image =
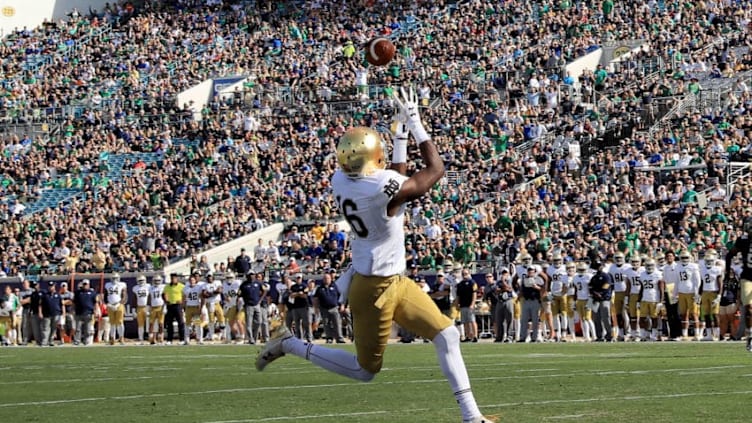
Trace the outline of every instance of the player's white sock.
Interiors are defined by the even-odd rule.
[[[187,343],[189,341],[190,337],[191,326],[187,324],[184,330],[184,341]]]
[[[119,334],[119,340],[122,341],[124,340],[125,331],[124,328],[124,324],[120,324],[119,326],[118,324]]]
[[[562,333],[566,336],[566,332],[569,326],[568,318],[566,315],[562,315],[560,316],[561,322],[561,332],[559,333],[560,337]]]
[[[110,335],[109,339],[112,340],[116,340],[116,332],[117,326],[114,326],[114,325],[110,327]]]
[[[585,340],[589,340],[590,338],[589,323],[586,319],[581,322],[581,328],[583,337]]]
[[[230,341],[232,340],[232,330],[231,325],[227,325],[225,328],[225,340]]]
[[[651,339],[657,339],[657,329],[652,329],[651,332]]]
[[[461,352],[459,341],[459,334],[454,327],[450,326],[440,332],[432,341],[435,347],[439,364],[444,374],[448,381],[461,410],[463,419],[468,420],[481,415],[470,386],[470,382]]]
[[[143,341],[144,329],[143,327],[139,327],[138,330],[138,342],[139,342]]]
[[[520,335],[521,329],[521,323],[520,319],[513,319],[513,323],[515,330],[515,335],[514,339],[517,340],[521,339],[521,333]]]
[[[284,352],[303,358],[324,369],[346,377],[365,382],[371,381],[375,376],[375,374],[368,372],[360,366],[355,355],[346,351],[307,343],[296,337],[292,337],[285,340],[282,345]]]
[[[687,336],[688,338],[688,329],[682,329],[682,336],[686,338]]]
[[[713,336],[716,338],[720,339],[720,328],[718,327],[714,327],[713,329],[712,327]]]
[[[561,324],[559,316],[554,316],[553,321],[554,327],[554,331],[556,338],[560,338],[561,336]]]
[[[200,343],[204,342],[203,341],[203,326],[201,325],[197,325],[197,341]]]
[[[208,331],[207,335],[209,336],[209,340],[213,340],[213,337],[215,332],[215,328],[214,323],[209,323],[208,326]]]

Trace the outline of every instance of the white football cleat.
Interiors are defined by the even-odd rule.
[[[284,323],[282,323],[273,330],[269,340],[259,354],[256,360],[256,367],[258,371],[262,371],[269,363],[285,355],[282,346],[284,341],[293,337],[292,333],[289,330]]]
[[[496,423],[498,419],[494,418],[491,418],[483,416],[480,416],[470,420],[463,420],[463,423]]]

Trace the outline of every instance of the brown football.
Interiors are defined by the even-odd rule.
[[[389,63],[394,57],[396,53],[396,47],[389,39],[383,38],[376,38],[367,43],[365,52],[366,60],[371,64],[375,66],[383,66]]]

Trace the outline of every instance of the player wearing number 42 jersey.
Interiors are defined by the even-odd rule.
[[[293,337],[284,325],[280,325],[257,359],[257,368],[261,370],[272,361],[287,353],[295,355],[333,372],[361,381],[371,381],[380,370],[393,320],[409,332],[433,341],[441,368],[450,384],[461,411],[463,422],[479,423],[492,421],[480,413],[474,397],[459,346],[459,333],[452,320],[442,313],[428,295],[413,281],[405,276],[404,215],[406,203],[424,196],[444,174],[444,164],[420,119],[416,95],[412,89],[408,96],[402,89],[402,95],[394,98],[399,110],[393,126],[394,149],[390,169],[386,169],[385,147],[380,135],[369,128],[350,128],[339,141],[337,147],[338,168],[331,181],[336,200],[355,237],[351,243],[353,265],[336,281],[340,292],[349,302],[352,314],[355,355],[350,352],[307,343]],[[407,142],[410,133],[418,145],[425,167],[409,178],[405,176],[407,169]]]

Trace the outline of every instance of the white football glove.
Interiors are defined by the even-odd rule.
[[[401,95],[395,94],[394,99],[399,108],[401,113],[405,116],[405,123],[410,132],[416,140],[418,144],[430,139],[422,123],[419,112],[418,98],[413,88],[409,87],[409,93],[405,92],[404,88],[400,88]]]
[[[713,299],[712,304],[714,306],[718,306],[720,303],[721,297],[722,296],[718,295]]]
[[[661,313],[664,308],[664,304],[659,302],[659,303],[656,304],[656,309],[657,313]]]
[[[586,303],[585,305],[585,309],[588,310],[592,310],[593,306],[593,302],[591,298],[589,298]]]
[[[625,295],[623,303],[623,310],[628,310],[629,308],[629,297]]]
[[[701,296],[699,294],[695,294],[694,297],[694,301],[696,304],[700,304],[701,302]]]

